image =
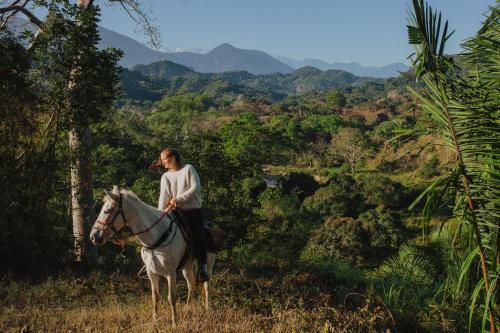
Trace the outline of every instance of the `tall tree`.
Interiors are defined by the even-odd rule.
[[[54,70],[59,72],[58,79],[51,82],[57,86],[63,86],[65,120],[68,127],[68,137],[71,154],[71,198],[73,229],[75,240],[75,252],[77,261],[82,261],[86,254],[86,233],[85,226],[91,224],[93,208],[92,177],[89,158],[90,138],[90,125],[100,117],[103,111],[109,109],[116,95],[116,86],[118,79],[117,65],[118,53],[97,50],[98,37],[97,26],[99,11],[94,5],[92,0],[77,0],[74,5],[68,0],[35,1],[27,0],[15,0],[0,8],[0,29],[5,29],[9,20],[16,15],[25,15],[38,30],[31,40],[30,47],[42,57],[47,64],[52,64]],[[142,25],[151,37],[150,41],[154,44],[158,41],[155,28],[149,24],[148,18],[135,0],[121,0],[117,2],[129,13],[133,19]],[[33,5],[45,7],[49,12],[43,20],[38,18],[31,9]],[[39,52],[44,48],[53,51],[50,53]],[[50,66],[42,67],[40,71],[47,71]]]

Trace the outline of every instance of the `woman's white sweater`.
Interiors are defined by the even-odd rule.
[[[166,207],[169,200],[176,197],[178,207],[184,210],[199,208],[201,208],[202,203],[201,194],[201,186],[199,177],[196,171],[192,165],[188,164],[176,171],[168,171],[163,174],[161,178],[160,194],[158,208],[163,211]]]

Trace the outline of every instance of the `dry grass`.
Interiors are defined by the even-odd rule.
[[[13,307],[4,308],[0,317],[0,330],[4,332],[17,332],[21,331],[30,332],[142,332],[154,330],[151,318],[150,298],[145,295],[127,303],[119,302],[98,302],[94,307],[84,306],[72,308],[54,307],[49,306],[20,309]],[[174,332],[259,332],[259,321],[252,315],[233,308],[214,309],[207,311],[196,303],[188,307],[184,305],[178,305],[179,317],[179,327]],[[156,323],[159,332],[169,332],[173,331],[170,327],[169,315],[166,304],[162,303],[159,317]]]
[[[157,326],[160,332],[390,332],[395,323],[389,313],[379,306],[362,297],[356,306],[340,304],[331,304],[331,295],[326,295],[312,285],[317,281],[301,286],[293,285],[303,283],[304,276],[286,277],[278,280],[254,279],[226,271],[214,278],[211,310],[204,310],[199,299],[189,306],[185,306],[185,285],[181,282],[178,288],[179,327],[173,331],[170,326],[169,311],[163,292]],[[76,278],[70,274],[54,279],[49,279],[37,284],[6,279],[0,282],[0,332],[152,332],[150,296],[148,281],[119,274],[107,274],[93,272],[85,277]]]

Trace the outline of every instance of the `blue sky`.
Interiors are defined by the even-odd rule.
[[[296,59],[315,58],[331,62],[358,62],[363,65],[383,65],[395,62],[404,62],[413,49],[407,44],[406,27],[406,9],[411,4],[411,0],[153,0],[147,0],[143,2],[145,8],[150,9],[157,25],[160,29],[164,47],[198,48],[211,49],[220,44],[226,42],[240,48],[259,50]],[[430,0],[431,6],[440,10],[456,32],[448,44],[447,53],[455,53],[460,51],[460,44],[464,39],[473,35],[479,28],[489,5],[493,5],[495,0]],[[143,36],[136,32],[136,25],[118,5],[105,5],[103,1],[98,1],[102,10],[102,18],[101,25],[138,40],[144,40]]]

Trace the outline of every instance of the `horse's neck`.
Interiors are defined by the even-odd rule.
[[[142,244],[142,245],[151,246],[159,239],[168,227],[170,220],[169,216],[164,216],[162,220],[150,229],[149,229],[162,215],[162,212],[146,204],[131,198],[127,198],[126,203],[124,206],[124,212],[126,216],[128,225],[132,230],[134,234],[139,233],[137,236]],[[150,230],[143,233],[141,232],[148,229]]]

